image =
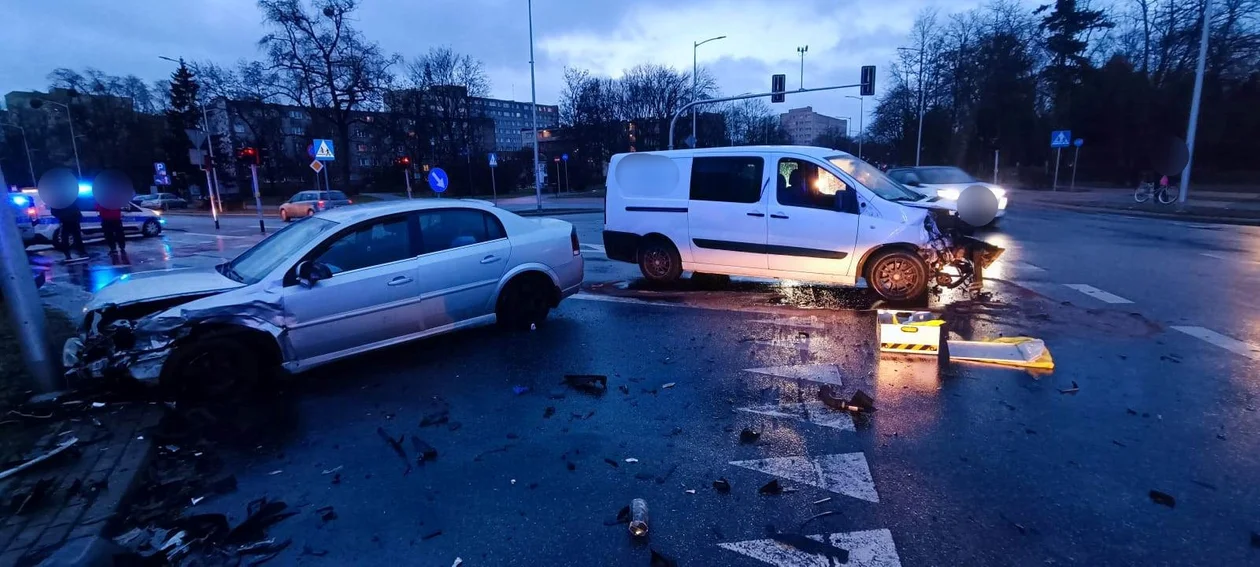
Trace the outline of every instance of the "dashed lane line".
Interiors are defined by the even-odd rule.
[[[1086,284],[1062,284],[1067,287],[1075,290],[1101,301],[1111,304],[1130,304],[1134,302]]]
[[[806,536],[816,541],[827,543],[834,547],[847,550],[849,557],[846,567],[902,567],[890,529],[877,529]],[[771,539],[760,539],[718,544],[722,548],[779,567],[830,567],[834,564],[831,558],[807,552]]]
[[[753,323],[780,326],[810,329],[819,330],[824,329],[825,325],[821,322],[813,318],[786,318],[784,319],[766,319],[750,321]]]
[[[739,408],[738,411],[781,418],[793,419],[825,427],[852,432],[856,431],[852,416],[847,413],[830,409],[820,401],[816,400],[810,402],[789,404],[776,404]]]
[[[793,380],[802,380],[843,386],[840,369],[835,364],[803,364],[801,365],[789,365],[746,369],[744,371]],[[778,345],[772,346],[797,346],[790,344]],[[804,344],[808,347],[808,341]]]
[[[729,462],[733,465],[824,489],[831,492],[875,503],[880,501],[864,452],[849,453],[814,456],[794,456]]]
[[[1195,326],[1172,326],[1171,328],[1216,346],[1260,362],[1260,347],[1226,336],[1203,327]]]

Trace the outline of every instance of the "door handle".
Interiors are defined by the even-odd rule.
[[[404,276],[399,276],[390,280],[387,284],[389,286],[393,286],[404,285],[413,282],[412,278]]]
[[[480,264],[489,264],[498,261],[500,258],[492,254],[493,255],[488,255],[481,259]]]
[[[779,219],[786,219],[790,218],[786,215],[782,213],[776,213],[769,215],[772,217],[770,218]]]
[[[748,211],[747,216],[756,217],[764,217],[765,215],[764,213],[756,212],[749,212]]]

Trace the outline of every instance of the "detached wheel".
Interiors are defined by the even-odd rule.
[[[546,318],[551,307],[553,285],[545,275],[532,275],[518,276],[509,282],[501,292],[496,307],[497,322],[501,327],[517,330],[528,329],[531,324],[540,325]]]
[[[928,288],[928,280],[927,267],[923,260],[915,253],[903,250],[894,250],[880,254],[871,260],[867,272],[867,282],[875,292],[889,301],[906,301],[918,299],[926,295]]]
[[[672,243],[662,238],[656,238],[644,242],[639,249],[639,265],[642,273],[647,280],[656,283],[669,283],[677,280],[682,273],[681,260],[679,253]]]
[[[149,219],[142,224],[141,233],[143,237],[154,237],[159,235],[163,229],[157,220]]]
[[[249,393],[254,389],[261,377],[261,363],[256,351],[249,345],[229,335],[206,334],[175,348],[162,369],[161,385],[182,401],[220,401]]]

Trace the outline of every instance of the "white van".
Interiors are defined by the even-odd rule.
[[[952,287],[979,280],[979,271],[999,256],[1002,249],[964,235],[967,227],[950,211],[934,205],[935,200],[896,183],[874,167],[849,154],[827,148],[790,146],[753,146],[619,154],[612,157],[608,170],[604,243],[609,259],[638,263],[646,279],[658,282],[673,281],[684,271],[823,282],[849,286],[867,285],[889,300],[921,299],[933,285]]]

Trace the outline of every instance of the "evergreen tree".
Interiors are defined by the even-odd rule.
[[[183,174],[179,184],[184,187],[191,183],[197,183],[199,171],[197,167],[188,161],[188,151],[191,147],[185,131],[189,129],[201,129],[201,113],[197,101],[199,87],[195,75],[181,60],[180,66],[172,75],[169,85],[169,102],[166,112],[167,131],[164,142],[168,171],[178,174]]]

